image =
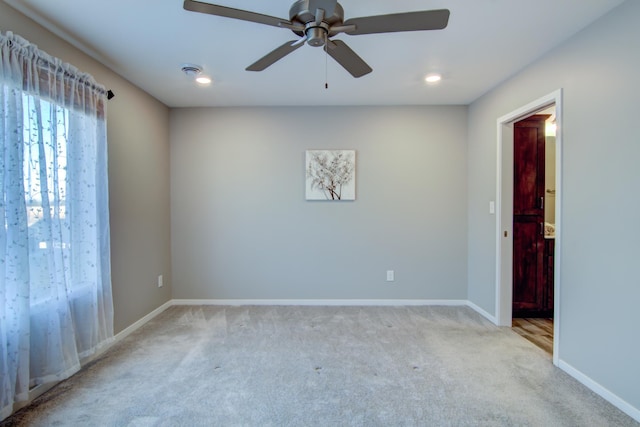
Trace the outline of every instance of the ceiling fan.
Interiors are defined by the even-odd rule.
[[[289,20],[248,11],[212,4],[198,0],[184,0],[184,10],[248,21],[292,30],[300,39],[288,41],[246,68],[247,71],[261,71],[298,49],[305,43],[314,47],[324,47],[327,53],[351,74],[357,78],[372,72],[372,68],[341,40],[331,40],[333,36],[342,33],[350,35],[444,29],[448,23],[450,11],[446,9],[400,13],[354,18],[344,21],[344,10],[337,0],[296,0],[289,10]]]

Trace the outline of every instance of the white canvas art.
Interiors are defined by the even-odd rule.
[[[355,150],[306,150],[306,200],[355,200]]]

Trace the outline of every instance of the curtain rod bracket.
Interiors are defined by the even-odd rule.
[[[107,93],[107,99],[110,100],[115,97],[115,95],[113,91],[112,90],[108,90]]]

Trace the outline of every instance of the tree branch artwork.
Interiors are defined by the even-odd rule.
[[[306,150],[306,200],[355,200],[355,150]]]

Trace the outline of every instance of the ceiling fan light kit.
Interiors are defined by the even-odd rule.
[[[434,30],[444,29],[448,24],[450,12],[446,9],[400,13],[354,18],[344,21],[344,8],[335,0],[296,0],[289,10],[289,20],[238,9],[213,4],[197,0],[184,0],[183,6],[185,10],[247,21],[291,30],[300,38],[286,42],[246,68],[247,71],[261,71],[293,52],[306,43],[313,47],[323,47],[328,54],[354,77],[358,78],[372,72],[371,67],[341,40],[332,40],[331,38],[342,33],[352,36],[379,33]]]

